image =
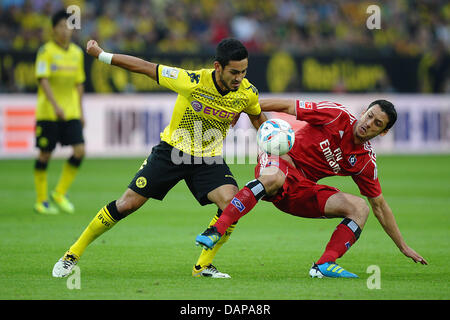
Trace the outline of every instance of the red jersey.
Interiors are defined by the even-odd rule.
[[[316,182],[325,177],[337,175],[342,176],[351,176],[357,185],[362,195],[373,198],[381,195],[381,187],[377,176],[376,155],[369,141],[359,145],[354,143],[353,129],[357,119],[344,107],[337,103],[325,101],[317,103],[296,100],[296,120],[307,121],[306,125],[297,131],[293,148],[288,154],[293,160],[296,166],[307,178]]]

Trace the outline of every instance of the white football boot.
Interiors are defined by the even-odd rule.
[[[66,277],[67,276],[71,274],[74,267],[78,262],[79,258],[75,255],[68,251],[67,251],[63,257],[58,260],[58,261],[54,266],[52,273],[53,277],[60,278]]]
[[[192,271],[192,276],[195,277],[200,277],[221,278],[231,278],[230,274],[223,273],[217,270],[217,268],[211,264],[208,265],[204,267],[200,267],[199,265],[194,266],[193,270]]]

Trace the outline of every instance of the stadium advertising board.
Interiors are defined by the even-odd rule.
[[[86,122],[85,131],[87,154],[93,157],[144,156],[148,154],[153,146],[159,142],[161,132],[170,120],[176,95],[161,93],[153,94],[114,94],[108,95],[86,94],[83,100]],[[382,98],[392,101],[396,106],[399,116],[396,124],[390,133],[385,136],[372,140],[376,153],[450,153],[450,95],[378,95],[356,94],[335,95],[329,94],[298,94],[296,95],[277,95],[277,97],[298,98],[308,101],[321,101],[326,100],[338,102],[349,108],[357,117],[374,100]],[[34,146],[34,115],[37,96],[31,94],[0,95],[0,158],[23,157],[34,157],[37,151]],[[255,155],[257,151],[255,136],[256,132],[251,126],[247,116],[242,115],[235,128],[230,130],[224,144],[224,153],[227,158],[239,157],[247,155]],[[269,117],[283,118],[293,124],[294,129],[303,126],[302,122],[294,121],[293,117],[282,114],[270,114]],[[58,147],[55,156],[67,156],[71,149]],[[261,94],[261,98],[275,97],[270,94]]]

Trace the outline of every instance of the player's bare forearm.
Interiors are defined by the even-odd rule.
[[[416,252],[407,245],[402,236],[392,211],[388,204],[384,199],[383,194],[375,198],[368,198],[370,204],[373,212],[385,231],[394,242],[401,252],[406,256],[410,258],[415,262],[419,262],[423,264],[427,264],[427,261]]]
[[[58,119],[64,120],[64,113],[63,111],[58,104],[55,99],[48,79],[46,78],[39,78],[39,83],[44,92],[47,99],[51,104],[53,108]]]
[[[259,129],[260,125],[267,120],[267,116],[263,113],[265,112],[261,112],[260,114],[255,116],[256,115],[248,115],[250,120],[255,129]]]
[[[372,210],[374,214],[385,231],[389,235],[400,250],[406,246],[397,224],[394,216],[391,209],[387,204],[382,195],[378,196],[380,197],[374,198],[369,198],[369,203],[371,204]]]
[[[47,78],[40,78],[39,81],[39,83],[44,92],[46,97],[53,106],[57,106],[56,100],[55,99],[51,88],[49,82]]]
[[[295,115],[295,99],[270,98],[266,99],[260,99],[260,104],[262,112],[263,111],[270,112],[270,111],[277,112],[281,112],[293,115]]]
[[[157,71],[157,65],[153,63],[133,56],[121,54],[112,54],[111,64],[117,66],[118,66],[127,70],[133,72],[144,74],[150,77],[156,81],[157,77],[156,73]],[[98,44],[95,40],[88,40],[86,50],[88,54],[96,58],[104,51]]]
[[[84,115],[83,104],[84,86],[81,82],[80,84],[76,84],[78,85],[76,86],[79,97],[80,106],[80,110],[81,120],[84,127],[85,122]]]

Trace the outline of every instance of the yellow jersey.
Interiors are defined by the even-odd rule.
[[[76,45],[71,43],[66,51],[53,41],[49,41],[38,50],[35,67],[35,75],[37,79],[44,78],[48,78],[55,100],[65,113],[66,120],[79,119],[81,115],[80,104],[80,98],[76,86],[85,81],[84,62],[84,55],[82,50]],[[57,119],[52,106],[47,98],[43,90],[39,85],[38,90],[38,99],[36,113],[36,120],[45,120],[56,121]]]
[[[210,157],[222,155],[223,142],[228,132],[231,122],[236,115],[242,112],[252,115],[257,115],[261,113],[257,90],[245,77],[237,91],[222,91],[215,81],[215,69],[204,69],[196,71],[192,71],[161,65],[157,66],[157,83],[173,91],[178,94],[170,122],[161,134],[161,139],[177,149],[197,157]]]

